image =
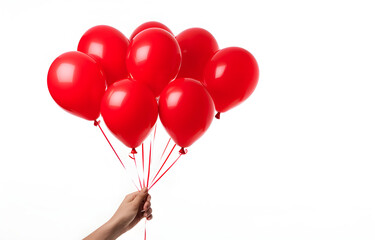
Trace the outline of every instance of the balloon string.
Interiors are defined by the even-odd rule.
[[[153,142],[155,142],[156,131],[157,127],[157,123],[156,121],[155,125],[153,138]]]
[[[150,170],[151,160],[152,146],[151,140],[150,139],[150,144],[149,159],[148,169],[147,184],[147,188],[149,185],[149,180]]]
[[[150,187],[149,189],[150,191],[152,187],[166,174],[173,166],[178,160],[181,156],[182,154],[180,153],[176,160],[172,163],[170,167],[157,179]]]
[[[145,227],[144,236],[144,240],[146,240],[147,230],[147,219],[145,219]]]
[[[152,149],[155,143],[155,139],[157,126],[157,123],[155,123],[155,125],[153,137],[154,138],[150,139],[150,147],[149,158],[148,167],[147,182],[147,189],[149,185],[150,169],[151,163],[152,153]]]
[[[130,158],[134,160],[134,162],[138,178],[140,186],[141,190],[142,188],[142,184],[140,179],[140,175],[139,174],[137,165],[135,157],[135,155],[133,152],[133,156],[129,155]]]
[[[94,123],[95,126],[98,126],[103,135],[112,149],[119,161],[123,167],[125,171],[127,170],[125,166],[119,156],[115,150],[113,146],[107,137],[100,125],[100,121],[95,120]],[[140,190],[137,186],[133,180],[132,178],[131,180],[136,188],[139,192]]]
[[[119,156],[110,142],[106,135],[102,129],[100,125],[100,121],[96,121],[95,119],[94,125],[98,126],[103,135],[112,149],[118,159],[122,165],[125,170],[126,168]]]
[[[143,175],[142,173],[143,177],[143,186],[145,186],[145,177],[144,162],[144,145],[142,142],[142,161]]]
[[[151,182],[152,182],[152,186],[155,179],[158,175],[167,161],[173,151],[176,146],[176,144],[174,144],[174,145],[167,157],[164,161],[162,165],[159,169],[155,176],[154,177]]]
[[[153,138],[150,138],[150,145],[149,158],[148,165],[147,182],[147,189],[149,185],[150,170],[151,162],[152,152],[152,148],[155,142],[156,131],[157,127],[157,123],[155,123],[154,134],[153,133]],[[147,238],[147,219],[145,219],[145,225],[144,236],[144,240],[148,239]],[[143,152],[143,143],[142,145],[142,154]]]
[[[160,161],[164,155],[165,152],[171,140],[171,139],[170,137],[165,148],[161,156]]]

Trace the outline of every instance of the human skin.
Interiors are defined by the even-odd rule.
[[[143,188],[139,193],[138,191],[127,195],[113,216],[104,224],[89,235],[83,240],[112,240],[116,239],[123,234],[135,226],[142,218],[146,218],[148,220],[152,219],[151,197],[148,193],[148,188]]]

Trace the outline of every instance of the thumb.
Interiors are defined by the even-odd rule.
[[[148,195],[148,190],[145,186],[136,196],[133,201],[135,205],[140,206],[146,198]]]

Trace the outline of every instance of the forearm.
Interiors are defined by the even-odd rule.
[[[132,228],[145,216],[148,220],[152,220],[151,197],[148,193],[148,189],[145,187],[140,192],[136,192],[127,195],[123,201],[120,206],[110,220],[96,230],[83,240],[115,240],[124,233]]]
[[[114,240],[116,239],[123,234],[122,228],[119,225],[115,220],[111,219],[89,235],[83,240]]]

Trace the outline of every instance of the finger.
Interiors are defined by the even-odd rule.
[[[147,218],[152,214],[152,208],[148,209],[146,212],[145,211],[143,216]]]
[[[144,188],[139,192],[138,191],[135,197],[132,202],[138,206],[140,206],[142,203],[146,198],[148,194],[148,190],[146,187]]]
[[[147,220],[151,220],[153,217],[152,213],[151,215],[146,218]]]
[[[141,213],[147,212],[150,208],[149,207],[147,208],[142,209]]]
[[[142,209],[141,212],[142,213],[146,211],[150,208],[151,204],[149,206],[148,202],[144,202],[146,203],[144,204]]]
[[[147,201],[146,201],[143,207],[144,212],[145,211],[148,210],[151,206],[151,202]]]
[[[147,201],[151,202],[149,201],[151,201],[151,196],[152,195],[148,194]]]
[[[126,194],[125,200],[129,202],[133,201],[139,192],[137,191],[132,193],[131,193],[127,195]]]

